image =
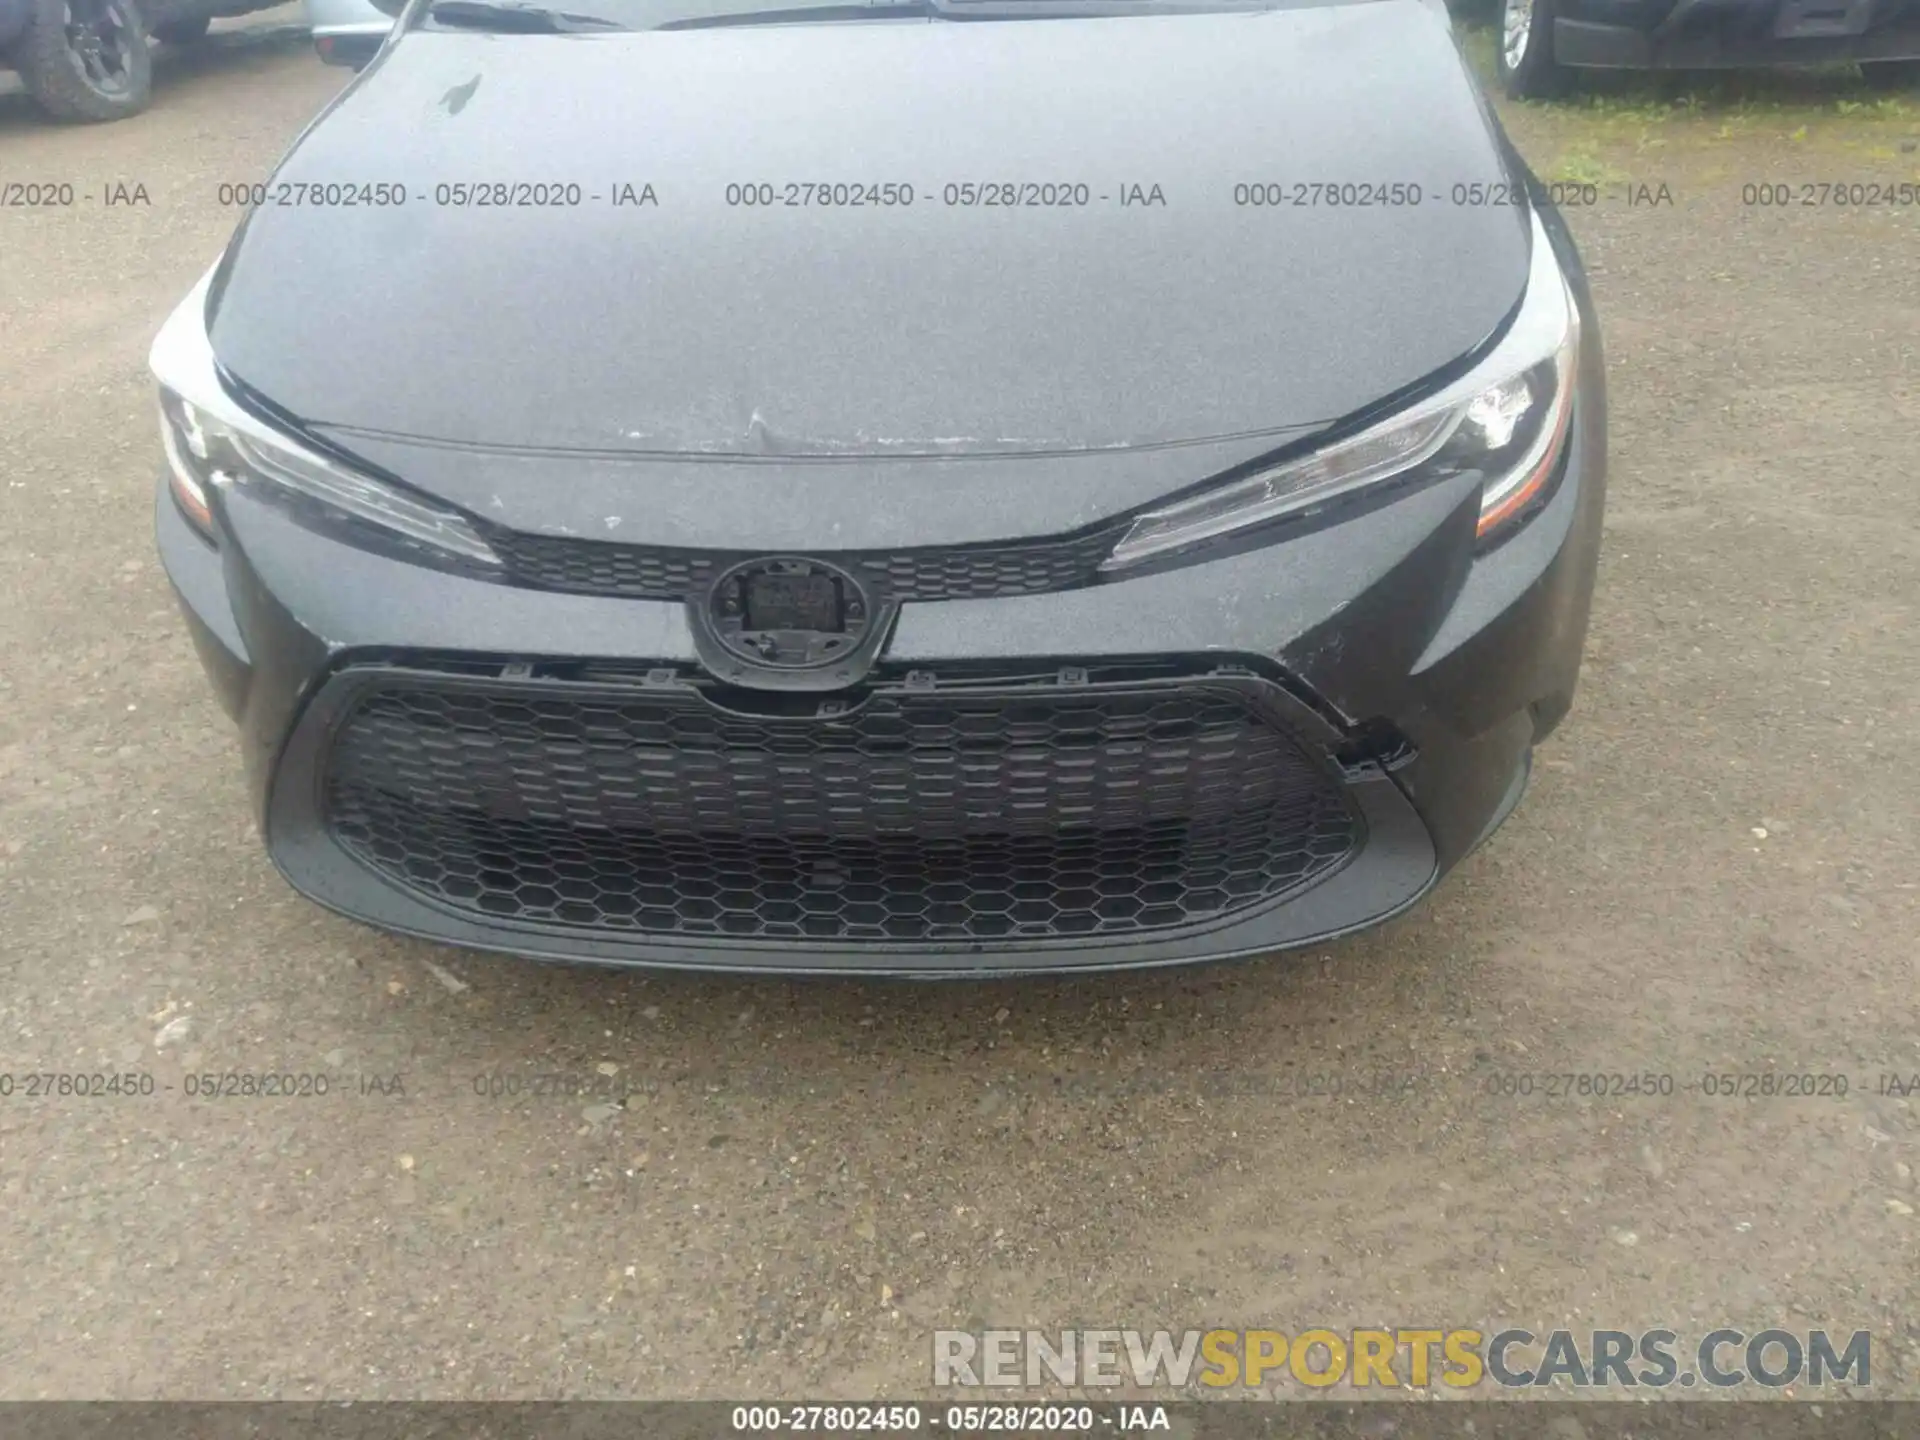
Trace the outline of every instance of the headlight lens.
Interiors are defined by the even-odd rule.
[[[212,495],[215,490],[243,486],[305,510],[320,519],[359,528],[363,537],[397,544],[431,558],[497,567],[500,560],[466,518],[363,474],[305,446],[239,406],[220,382],[205,331],[204,316],[209,274],[165,323],[150,352],[150,367],[158,385],[161,435],[169,467],[172,493],[188,520],[209,538],[213,538]]]
[[[1409,477],[1434,478],[1473,472],[1482,477],[1479,535],[1489,536],[1514,520],[1546,489],[1560,458],[1569,426],[1580,337],[1579,312],[1538,216],[1533,216],[1532,268],[1519,315],[1492,353],[1468,375],[1411,408],[1363,432],[1243,480],[1140,516],[1103,564],[1105,571],[1121,570],[1281,517],[1300,512],[1385,481]]]

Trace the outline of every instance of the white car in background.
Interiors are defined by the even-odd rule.
[[[369,61],[383,43],[393,24],[392,18],[367,0],[304,0],[304,8],[317,52],[326,63],[348,65],[358,70]]]

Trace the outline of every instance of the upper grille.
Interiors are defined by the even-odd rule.
[[[858,942],[993,941],[1120,935],[1203,922],[1280,895],[1336,867],[1358,845],[1357,823],[1336,784],[1263,714],[1251,682],[994,685],[953,691],[878,684],[838,714],[748,715],[720,709],[696,686],[633,687],[553,681],[457,681],[416,677],[391,681],[361,697],[337,732],[326,775],[327,823],[342,845],[368,867],[455,908],[510,921],[675,936]]]
[[[934,601],[1036,594],[1093,584],[1121,531],[1109,526],[1081,535],[1013,543],[864,552],[820,552],[812,558],[829,561],[859,578],[877,598],[901,601]],[[755,553],[632,545],[503,531],[488,537],[515,581],[539,588],[628,598],[679,601],[702,596],[721,572],[757,557]]]

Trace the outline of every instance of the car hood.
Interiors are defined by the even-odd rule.
[[[1527,272],[1527,229],[1515,208],[1452,204],[1456,182],[1506,180],[1500,148],[1439,11],[1416,0],[1286,10],[1026,22],[829,24],[581,36],[412,33],[304,134],[231,247],[215,287],[209,334],[224,369],[277,407],[413,483],[526,528],[592,532],[657,498],[660,530],[695,544],[715,522],[782,544],[830,512],[844,540],[1068,528],[1151,500],[1414,385],[1490,338],[1516,303]],[[911,473],[946,477],[947,506],[875,499]],[[504,204],[455,204],[450,186],[512,185]],[[768,510],[768,474],[786,476],[790,515]]]

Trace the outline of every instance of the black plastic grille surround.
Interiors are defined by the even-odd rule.
[[[1251,677],[1107,684],[1097,680],[931,688],[883,682],[804,714],[747,714],[720,708],[707,685],[439,678],[400,672],[360,695],[336,728],[322,783],[327,827],[349,854],[395,883],[454,909],[499,921],[682,938],[867,942],[956,942],[1118,936],[1206,922],[1278,897],[1336,869],[1360,844],[1359,825],[1338,783],[1272,720]]]
[[[904,602],[987,598],[1044,593],[1090,585],[1125,528],[1109,526],[1079,535],[997,544],[821,554],[814,558],[830,561],[862,581],[876,598]],[[703,598],[717,577],[731,567],[759,557],[755,554],[626,544],[503,531],[488,536],[514,582],[543,589],[640,599],[678,601]]]

